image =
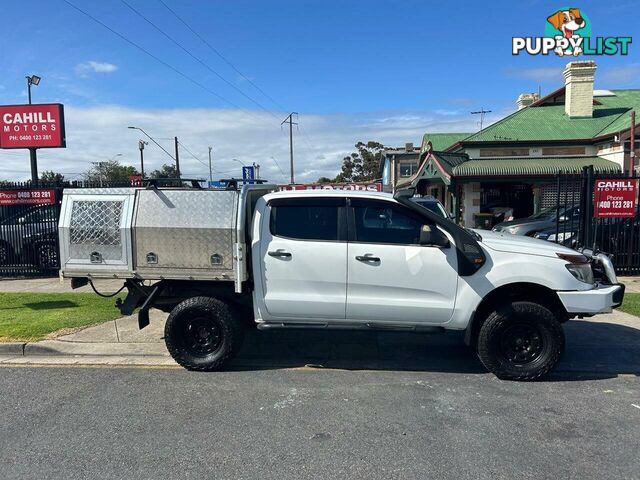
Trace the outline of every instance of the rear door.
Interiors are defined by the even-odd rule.
[[[426,225],[430,228],[438,228],[427,219],[400,204],[393,202],[369,199],[351,198],[350,202],[349,223],[347,306],[346,316],[347,320],[411,323],[440,324],[447,322],[453,313],[458,279],[456,250],[453,246],[441,248],[419,244],[420,232]]]
[[[270,317],[280,319],[344,319],[346,305],[347,257],[345,199],[328,197],[308,198],[296,198],[271,199],[261,226],[262,237],[260,254],[262,265],[261,271],[264,306]]]

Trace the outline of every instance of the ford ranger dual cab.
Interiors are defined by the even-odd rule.
[[[610,312],[622,303],[624,286],[618,283],[609,257],[589,251],[580,252],[558,245],[525,237],[465,229],[410,200],[415,191],[409,189],[390,194],[352,191],[276,191],[276,186],[263,184],[236,186],[231,184],[226,191],[177,188],[80,189],[65,190],[59,227],[61,251],[61,274],[76,287],[101,278],[122,278],[129,294],[116,305],[125,316],[137,310],[140,329],[147,325],[151,306],[170,313],[165,326],[165,343],[175,361],[190,370],[221,370],[240,348],[245,327],[252,325],[260,329],[312,328],[434,331],[463,330],[466,344],[473,347],[484,367],[502,379],[535,380],[554,369],[566,347],[562,324],[572,318]]]

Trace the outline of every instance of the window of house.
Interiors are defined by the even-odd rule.
[[[418,166],[417,162],[413,162],[411,163],[401,163],[399,166],[400,177],[411,177],[417,172]]]

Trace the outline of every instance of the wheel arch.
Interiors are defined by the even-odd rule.
[[[555,291],[543,285],[529,282],[518,282],[502,285],[489,292],[481,301],[470,319],[465,332],[464,340],[466,345],[475,345],[479,331],[483,323],[494,308],[505,303],[519,300],[524,301],[532,301],[540,304],[552,310],[557,315],[560,322],[564,322],[569,318],[563,305]]]

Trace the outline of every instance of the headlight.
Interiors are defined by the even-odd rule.
[[[578,280],[585,283],[592,284],[594,283],[594,278],[593,271],[590,264],[565,264],[568,271]]]
[[[509,227],[503,230],[510,234],[516,234],[517,230],[518,232],[518,227]]]
[[[587,258],[583,255],[578,253],[574,254],[556,253],[558,257],[568,262],[565,266],[570,273],[578,280],[585,283],[592,284],[594,283],[594,277],[592,268]]]
[[[562,242],[573,237],[574,233],[572,232],[563,232],[556,234],[554,233],[549,235],[548,240],[551,241],[558,241]]]

